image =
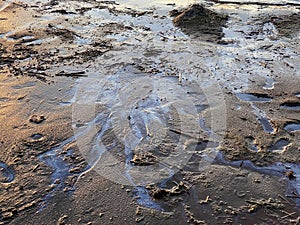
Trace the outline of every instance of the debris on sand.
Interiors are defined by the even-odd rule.
[[[131,163],[132,163],[137,166],[146,166],[155,164],[157,161],[157,157],[151,153],[147,152],[143,152],[145,153],[139,153],[135,154],[132,160],[131,159]]]
[[[251,200],[246,200],[246,202],[250,204],[250,206],[248,212],[251,213],[256,211],[258,207],[261,207],[271,209],[280,209],[284,208],[284,205],[279,200],[270,198],[269,199]]]
[[[190,211],[190,206],[186,205],[184,207],[184,211],[186,216],[188,219],[188,223],[195,224],[208,224],[203,220],[198,220],[196,219],[194,214]]]
[[[150,189],[149,194],[155,199],[160,199],[166,197],[173,196],[177,196],[183,193],[189,192],[190,186],[184,182],[181,181],[181,182],[177,184],[171,188],[170,189],[166,188],[160,188],[150,184],[146,187],[149,191]]]

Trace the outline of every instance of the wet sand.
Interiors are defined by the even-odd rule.
[[[134,1],[126,3],[89,1],[51,2],[23,1],[15,3],[0,0],[0,124],[1,130],[0,147],[0,224],[210,224],[298,224],[300,217],[300,141],[300,113],[299,5],[276,6],[205,3],[203,7],[163,1],[153,5],[141,5]]]

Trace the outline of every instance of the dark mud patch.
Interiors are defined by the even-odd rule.
[[[50,36],[57,36],[61,38],[64,41],[74,40],[77,35],[74,31],[70,30],[71,29],[61,28],[55,27],[54,25],[50,24],[49,24],[47,29],[45,31],[46,34]]]
[[[70,71],[68,72],[64,71],[60,71],[60,72],[55,75],[55,76],[59,76],[72,77],[76,78],[83,77],[87,77],[86,73],[84,72],[86,71],[76,71],[72,72]]]
[[[195,4],[186,9],[182,10],[183,11],[174,10],[170,12],[170,15],[174,17],[173,22],[178,27],[186,34],[201,41],[216,42],[220,41],[223,36],[223,27],[225,26],[229,16],[219,14],[215,12],[208,9],[201,5]]]
[[[278,31],[280,36],[291,38],[295,37],[300,31],[300,14],[296,14],[295,12],[295,14],[278,17],[270,17],[272,18],[268,21],[272,23],[273,23]]]

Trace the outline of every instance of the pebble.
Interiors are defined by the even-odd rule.
[[[36,115],[32,115],[29,120],[31,123],[39,124],[43,122],[45,120],[46,120],[45,116],[41,115],[42,116]]]

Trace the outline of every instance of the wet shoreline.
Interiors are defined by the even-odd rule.
[[[1,69],[0,122],[3,127],[1,143],[4,150],[0,157],[1,211],[0,224],[17,224],[23,221],[43,224],[43,220],[55,224],[119,224],[127,220],[129,224],[157,224],[162,221],[166,224],[200,224],[209,223],[253,224],[251,216],[257,217],[260,222],[265,221],[286,224],[296,224],[300,217],[299,206],[299,159],[299,84],[299,9],[297,5],[274,6],[219,4],[206,3],[200,7],[160,2],[156,8],[145,6],[125,7],[137,3],[80,1],[40,3],[31,2],[11,3],[1,0],[0,9]],[[120,211],[118,199],[129,208],[118,218]],[[228,182],[229,177],[237,183]],[[108,204],[101,205],[102,200]]]

